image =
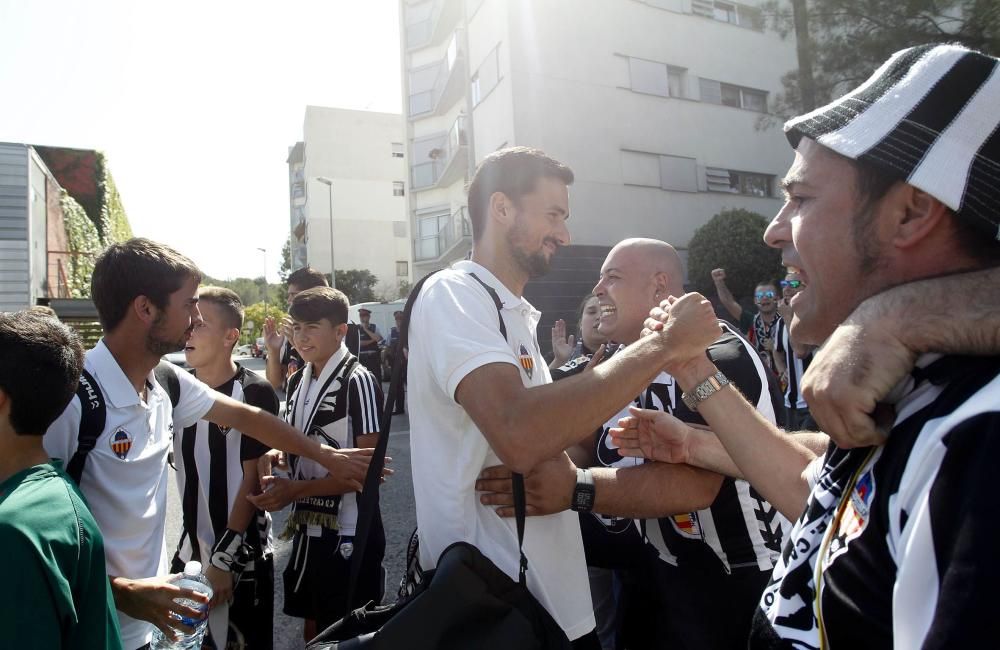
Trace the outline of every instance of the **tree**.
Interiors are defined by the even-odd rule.
[[[764,124],[805,112],[816,106],[823,105],[862,82],[895,51],[920,44],[954,42],[995,55],[1000,51],[1000,4],[995,0],[794,0],[791,7],[779,4],[779,0],[771,0],[764,9],[772,18],[774,28],[783,35],[796,33],[799,68],[782,78],[785,92],[776,96],[772,106],[775,114],[762,120]]]
[[[279,271],[279,276],[283,285],[287,286],[287,278],[291,271],[290,236],[289,236],[283,246],[281,251],[282,257],[282,262]]]
[[[724,268],[727,273],[727,284],[736,299],[751,295],[758,281],[776,278],[783,275],[780,251],[769,247],[763,242],[763,235],[769,221],[760,214],[741,209],[723,210],[696,231],[689,245],[688,254],[689,282],[696,290],[706,295],[715,294],[710,272],[715,268]]]
[[[376,300],[374,289],[378,282],[378,278],[374,274],[367,270],[352,269],[348,270],[338,270],[336,272],[336,288],[345,293],[351,305],[366,302],[372,302]]]
[[[262,330],[265,319],[265,303],[259,302],[245,307],[245,312],[244,321],[245,325],[244,332],[249,340],[247,342],[253,341],[262,336]],[[279,324],[288,315],[276,304],[269,301],[266,305],[266,316],[274,318]],[[247,328],[246,324],[253,322],[253,328]]]

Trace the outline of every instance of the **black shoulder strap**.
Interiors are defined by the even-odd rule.
[[[163,389],[167,391],[172,407],[176,407],[179,402],[180,396],[180,387],[179,380],[176,374],[177,368],[167,361],[161,361],[154,369],[154,375],[157,382]]]
[[[77,449],[66,467],[66,471],[76,484],[80,484],[87,454],[95,447],[97,439],[105,428],[106,420],[106,406],[103,395],[95,379],[87,370],[83,369],[79,382],[77,392],[81,408],[81,418],[79,428]]]
[[[483,281],[474,273],[469,272],[468,275],[478,282],[488,293],[494,302],[498,312],[499,328],[505,340],[508,339],[506,328],[502,315],[503,304],[495,289]]]

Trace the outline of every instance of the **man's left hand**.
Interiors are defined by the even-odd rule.
[[[569,509],[574,488],[576,484],[576,467],[565,452],[552,459],[538,464],[532,472],[524,477],[525,491],[526,515],[531,516],[552,514]],[[483,470],[476,483],[476,490],[481,492],[480,501],[483,505],[496,506],[496,513],[502,517],[515,517],[515,512],[511,476],[511,471],[504,466],[493,466]]]
[[[210,602],[210,607],[215,607],[221,604],[227,603],[231,600],[233,593],[233,574],[228,571],[224,571],[213,565],[208,565],[205,570],[205,574],[211,585],[213,590],[213,596]]]

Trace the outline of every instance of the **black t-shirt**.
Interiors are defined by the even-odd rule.
[[[906,395],[896,404],[897,420],[884,447],[845,450],[832,445],[825,456],[812,467],[815,484],[803,515],[796,524],[756,614],[750,648],[820,648],[820,629],[815,613],[815,569],[818,556],[823,556],[821,613],[830,648],[968,648],[994,644],[996,589],[1000,581],[1000,563],[993,561],[1000,533],[994,486],[1000,449],[1000,358],[945,357],[935,360],[925,356],[915,371]]]

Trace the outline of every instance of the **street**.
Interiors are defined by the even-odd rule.
[[[386,602],[392,602],[405,567],[406,544],[416,525],[411,478],[408,422],[407,415],[393,417],[387,455],[393,459],[390,466],[396,472],[381,487],[380,502],[386,538],[385,568],[387,577]],[[283,598],[281,573],[287,563],[292,541],[277,540],[277,534],[283,531],[288,508],[273,515],[275,558],[275,587],[274,650],[292,650],[303,647],[301,619],[291,618],[282,613]],[[172,556],[181,532],[182,522],[181,504],[172,469],[169,484],[166,537],[169,552]],[[264,375],[264,360],[247,357],[240,357],[236,359],[241,365]],[[388,383],[382,386],[387,391]]]

